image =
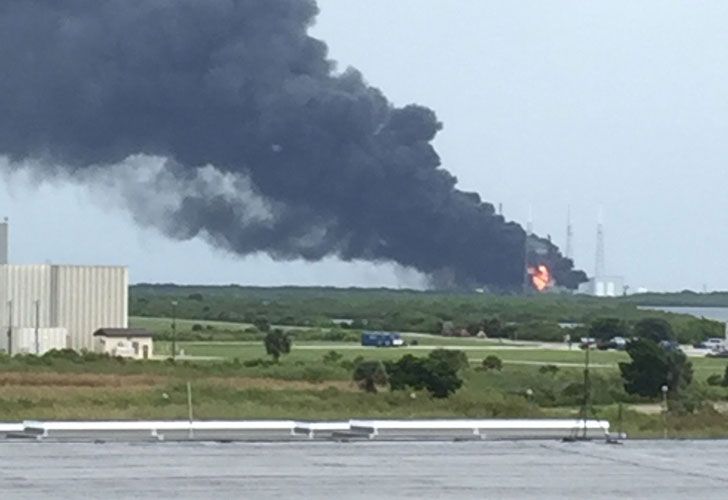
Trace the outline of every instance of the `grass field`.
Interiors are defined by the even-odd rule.
[[[187,418],[185,383],[192,382],[196,418],[272,418],[333,419],[363,417],[416,418],[437,417],[527,417],[576,415],[582,396],[582,371],[585,352],[578,349],[565,350],[562,345],[546,346],[533,343],[511,343],[469,338],[445,338],[431,335],[407,334],[406,338],[419,344],[400,348],[367,348],[352,342],[308,341],[294,340],[293,349],[279,364],[245,365],[246,360],[268,359],[261,341],[211,342],[178,342],[178,348],[186,354],[177,361],[129,362],[102,360],[88,362],[3,359],[0,363],[0,420],[47,419]],[[462,374],[464,385],[455,395],[442,401],[426,394],[384,390],[377,394],[364,394],[352,381],[350,361],[357,357],[392,361],[407,353],[422,357],[438,347],[464,350],[472,366]],[[616,401],[624,401],[636,408],[650,402],[624,395],[617,364],[628,359],[626,353],[610,351],[591,352],[593,401],[600,415],[615,421],[617,413]],[[709,410],[696,416],[676,417],[670,421],[672,435],[728,436],[728,417]],[[692,358],[700,390],[708,390],[711,401],[728,401],[728,389],[704,386],[708,375],[725,371],[725,359]],[[623,429],[635,436],[661,435],[661,415],[646,415],[626,409]],[[217,329],[245,329],[249,324],[184,320],[177,322],[180,332],[199,324]],[[132,318],[132,325],[158,332],[167,329],[171,320],[162,318]],[[483,358],[494,354],[504,361],[503,371],[485,371],[477,369]],[[154,352],[163,359],[169,352],[170,342],[157,341]],[[336,363],[324,363],[323,356],[334,350],[343,357]],[[545,374],[538,369],[547,364],[557,365],[559,369]]]
[[[585,355],[584,351],[578,349],[570,350],[521,347],[491,343],[486,344],[469,342],[460,345],[453,342],[437,344],[431,339],[431,344],[398,348],[371,348],[352,343],[307,342],[294,344],[292,351],[285,359],[291,362],[319,362],[328,351],[335,351],[342,355],[344,359],[353,359],[359,356],[369,359],[394,360],[408,353],[418,356],[424,356],[433,349],[439,347],[464,350],[471,363],[480,363],[486,356],[493,355],[498,356],[505,364],[524,365],[532,364],[539,365],[553,364],[565,368],[583,369]],[[238,359],[242,361],[267,357],[262,342],[179,342],[178,347],[185,355],[226,359]],[[728,364],[727,360],[705,357],[689,358],[693,364],[696,379],[703,380],[713,374],[723,374]],[[626,362],[630,359],[625,353],[612,351],[592,351],[590,355],[591,368],[598,370],[611,369],[617,371],[619,362]],[[166,342],[155,343],[156,354],[161,355],[170,353],[170,344]]]

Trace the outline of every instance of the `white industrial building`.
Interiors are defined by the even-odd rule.
[[[0,349],[15,354],[24,352],[41,354],[49,350],[67,347],[72,349],[93,351],[94,347],[93,333],[101,328],[128,328],[128,271],[126,267],[112,266],[42,265],[13,265],[8,262],[9,231],[7,221],[0,222],[0,333]]]
[[[580,293],[598,297],[616,297],[624,295],[625,291],[623,278],[618,276],[599,276],[592,278],[587,282],[580,285],[578,291]]]

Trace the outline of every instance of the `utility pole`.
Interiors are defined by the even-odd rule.
[[[172,301],[172,355],[172,359],[175,360],[176,358],[176,308],[179,302],[175,301]]]
[[[189,422],[190,426],[188,435],[190,439],[194,438],[193,421],[193,416],[192,395],[191,384],[188,380],[187,385],[187,394],[188,414]]]
[[[583,430],[583,439],[587,440],[587,422],[590,403],[590,376],[589,372],[590,354],[591,345],[588,340],[586,344],[585,355],[584,382],[584,394],[583,405],[581,410]]]
[[[12,299],[8,301],[9,320],[9,324],[7,333],[8,341],[8,355],[12,357],[13,351],[13,344],[12,340],[13,331],[12,333],[13,323],[13,303]]]
[[[663,439],[668,439],[667,416],[668,410],[667,395],[669,389],[667,385],[662,385],[661,389],[663,398],[663,407],[662,411],[663,421]]]
[[[35,303],[35,352],[36,356],[40,356],[39,327],[40,329],[40,300],[36,300]]]

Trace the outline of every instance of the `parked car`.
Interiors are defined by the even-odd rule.
[[[612,349],[619,350],[625,350],[626,347],[628,342],[624,337],[616,336],[618,337],[613,337],[609,342],[610,345]]]
[[[658,345],[662,348],[667,351],[678,351],[682,350],[680,345],[677,341],[671,340],[661,340]]]
[[[719,350],[725,347],[725,339],[719,338],[710,338],[703,341],[695,345],[695,347],[700,348],[714,350]]]
[[[593,348],[598,346],[597,340],[595,338],[587,337],[582,337],[580,340],[580,348],[582,349]]]

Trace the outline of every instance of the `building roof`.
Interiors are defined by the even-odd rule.
[[[154,335],[146,329],[138,328],[102,328],[93,333],[93,337],[100,336],[115,338],[142,337],[146,338]]]

